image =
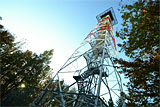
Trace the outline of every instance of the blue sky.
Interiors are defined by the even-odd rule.
[[[28,49],[32,51],[37,53],[41,53],[46,50],[54,49],[54,54],[51,65],[54,70],[57,70],[64,62],[74,51],[84,39],[90,31],[94,28],[97,23],[96,16],[107,9],[113,7],[116,16],[118,21],[118,24],[114,26],[114,31],[119,30],[121,27],[120,23],[122,22],[121,16],[118,10],[120,0],[0,0],[0,16],[2,17],[2,21],[0,21],[8,30],[15,34],[18,40],[23,40],[27,42],[24,46],[24,50]],[[118,53],[118,57],[124,57],[123,53]],[[116,43],[122,42],[117,38],[116,38]]]

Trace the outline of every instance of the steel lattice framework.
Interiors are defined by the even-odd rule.
[[[120,93],[123,92],[122,87],[121,79],[119,74],[116,69],[116,65],[114,64],[113,60],[117,55],[116,50],[116,46],[113,32],[113,28],[112,23],[116,24],[117,23],[112,8],[109,9],[98,16],[97,17],[98,21],[99,21],[95,28],[91,31],[81,44],[66,62],[55,75],[52,79],[47,85],[41,92],[33,102],[31,106],[50,106],[51,104],[60,107],[96,107],[106,107],[108,104],[108,102],[112,103],[116,106],[116,102],[120,97]],[[62,82],[61,81],[62,79],[69,84],[67,87],[62,87]],[[53,88],[51,87],[56,87],[57,85],[57,88]],[[74,88],[74,91],[70,91],[68,90],[73,90]],[[124,103],[124,101],[121,102]]]

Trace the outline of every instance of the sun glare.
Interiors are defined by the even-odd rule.
[[[25,84],[21,84],[21,88],[25,88]]]

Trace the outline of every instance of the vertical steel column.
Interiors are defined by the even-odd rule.
[[[106,36],[107,32],[106,31],[105,37],[103,51],[102,55],[101,64],[102,64],[100,68],[100,72],[99,76],[98,85],[96,97],[95,103],[95,107],[98,107],[98,103],[100,91],[101,84],[102,78],[103,66],[104,60],[105,50],[106,40]]]
[[[65,104],[62,93],[60,92],[62,92],[61,83],[60,85],[59,75],[57,74],[58,81],[60,94],[62,105],[62,107],[65,107]]]

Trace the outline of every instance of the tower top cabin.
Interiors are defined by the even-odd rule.
[[[118,23],[118,22],[115,15],[112,7],[110,7],[110,8],[106,10],[98,15],[96,17],[98,21],[98,22],[102,19],[108,15],[109,15],[112,22],[112,25],[114,25]]]

